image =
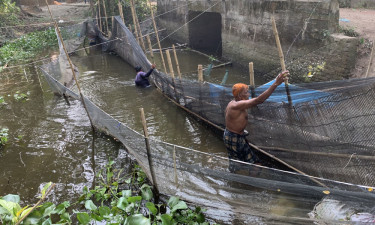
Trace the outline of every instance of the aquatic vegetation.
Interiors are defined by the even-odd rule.
[[[99,223],[124,224],[199,224],[208,225],[201,208],[190,209],[185,202],[176,197],[170,197],[167,203],[155,204],[151,201],[153,198],[153,193],[151,187],[146,183],[147,179],[145,174],[138,165],[135,165],[131,173],[123,175],[123,169],[113,169],[114,161],[110,161],[104,169],[100,170],[96,176],[98,180],[98,186],[91,190],[84,186],[83,193],[75,203],[71,204],[67,201],[57,205],[50,202],[42,203],[45,198],[54,186],[51,182],[46,184],[41,191],[41,199],[37,204],[32,207],[28,206],[20,207],[20,196],[10,194],[0,198],[0,223],[7,224],[16,224],[20,222],[27,224],[95,224],[97,220]]]
[[[15,100],[19,101],[23,100],[27,101],[28,99],[28,97],[30,94],[29,90],[26,94],[24,93],[20,93],[20,91],[18,91],[13,95],[15,99]]]
[[[0,131],[0,148],[3,144],[4,146],[8,141],[8,133],[9,129],[5,128],[1,128]]]
[[[38,31],[30,33],[12,42],[8,42],[3,45],[0,49],[0,66],[11,63],[14,63],[31,60],[34,56],[42,52],[51,47],[58,47],[56,35],[54,29],[48,29],[43,31]]]

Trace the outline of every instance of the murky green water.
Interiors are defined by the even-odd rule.
[[[5,127],[9,129],[9,141],[0,151],[0,196],[11,193],[20,195],[22,200],[29,204],[36,202],[36,196],[42,183],[51,181],[57,184],[54,194],[50,200],[62,201],[75,199],[81,192],[84,186],[92,187],[95,182],[95,171],[104,166],[109,158],[116,159],[118,166],[126,167],[130,160],[121,144],[104,135],[94,135],[86,114],[79,101],[70,101],[70,106],[63,98],[54,96],[40,72],[33,67],[19,69],[11,73],[5,72],[1,74],[0,95],[4,97],[6,104],[0,107],[0,127]],[[134,82],[135,73],[134,69],[117,56],[92,50],[88,56],[82,50],[71,58],[80,71],[79,80],[82,93],[112,116],[137,131],[142,133],[142,127],[139,108],[144,108],[150,136],[159,140],[225,157],[227,154],[220,137],[198,122],[184,111],[163,97],[161,93],[153,87],[142,89],[135,87]],[[306,215],[306,209],[299,205],[298,201],[285,201],[283,196],[275,197],[261,190],[256,190],[251,193],[259,201],[253,202],[254,206],[270,204],[269,208],[274,211],[281,210],[275,214]],[[204,56],[194,53],[183,51],[178,53],[183,76],[195,79],[196,75],[195,69],[197,64],[208,65],[210,61]],[[239,69],[228,67],[230,75],[227,83],[243,82],[247,83],[248,75]],[[221,206],[216,206],[208,211],[224,220],[229,220],[225,208],[230,207],[223,202]],[[226,68],[213,69],[211,76],[204,78],[211,82],[220,83]],[[29,93],[27,101],[16,101],[13,95],[18,91],[22,93]],[[304,209],[296,210],[292,208],[283,210],[283,204]],[[260,221],[255,217],[249,217],[249,221]],[[209,185],[201,182],[201,188]],[[314,202],[308,202],[310,208]]]
[[[51,181],[57,183],[58,195],[67,197],[79,192],[84,185],[90,186],[94,179],[93,168],[104,165],[109,157],[115,158],[124,157],[121,145],[107,137],[98,137],[93,144],[93,135],[87,115],[79,103],[72,101],[70,107],[63,98],[54,96],[39,70],[34,67],[23,67],[1,72],[0,95],[4,97],[6,103],[0,107],[0,126],[9,129],[9,141],[0,151],[0,195],[16,192],[21,195],[23,200],[32,201],[40,184]],[[221,138],[172,103],[165,99],[160,92],[153,87],[146,89],[139,89],[134,86],[135,70],[116,56],[95,51],[86,57],[84,52],[80,52],[71,58],[79,69],[81,87],[84,95],[89,97],[98,96],[95,92],[101,92],[100,99],[91,99],[99,106],[117,119],[138,131],[142,132],[139,108],[144,108],[150,136],[157,139],[187,147],[226,156],[226,151],[222,144]],[[191,72],[198,63],[209,64],[208,58],[195,53],[179,52],[181,70],[185,76],[196,76]],[[215,69],[209,79],[216,81],[223,79],[215,74],[225,74],[225,68]],[[17,92],[25,94],[29,93],[28,100],[17,101],[14,96]],[[246,76],[237,76],[242,81],[246,81]]]
[[[53,95],[44,79],[34,67],[10,71],[1,73],[0,96],[4,97],[6,104],[0,107],[0,126],[9,129],[9,139],[7,144],[0,149],[0,195],[11,193],[20,195],[22,200],[29,202],[35,202],[35,196],[41,183],[52,181],[56,183],[55,198],[70,199],[77,193],[81,192],[83,186],[91,186],[94,179],[94,168],[105,165],[109,157],[115,158],[120,157],[124,158],[123,163],[126,163],[126,156],[120,153],[124,151],[121,145],[105,137],[98,137],[93,143],[93,134],[86,116],[80,105],[73,101],[69,107],[64,100]],[[21,100],[17,101],[14,96],[15,92],[29,94],[27,101]]]

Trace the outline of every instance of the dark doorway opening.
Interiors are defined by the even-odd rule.
[[[188,21],[191,21],[188,26],[189,30],[189,45],[194,49],[199,50],[206,53],[215,55],[221,57],[222,55],[222,45],[221,28],[222,30],[221,21],[222,21],[220,13],[210,12],[204,12],[204,13],[196,11],[189,11],[188,16]]]

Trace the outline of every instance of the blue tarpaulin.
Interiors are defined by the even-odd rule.
[[[328,93],[316,90],[299,87],[291,84],[288,85],[290,93],[290,94],[292,101],[293,104],[311,101],[315,100],[319,98],[329,96],[330,94]],[[282,84],[277,87],[275,91],[266,101],[269,101],[279,103],[285,102],[286,104],[288,101],[284,82]],[[271,81],[255,89],[256,94],[257,96],[264,92],[267,89],[276,81],[274,80]]]
[[[304,88],[290,84],[288,85],[293,105],[294,104],[312,101],[324,97],[331,95],[328,93],[316,90]],[[274,92],[266,101],[278,103],[288,103],[286,91],[284,82],[278,86]],[[232,95],[232,87],[225,87],[220,85],[214,84],[210,84],[210,97],[217,100],[224,91],[226,95]],[[270,87],[276,80],[272,80],[272,81],[260,86],[255,89],[256,96],[258,96]]]

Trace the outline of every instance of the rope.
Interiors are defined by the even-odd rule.
[[[343,168],[344,169],[348,166],[352,158],[356,153],[353,153],[350,157],[347,163]]]

